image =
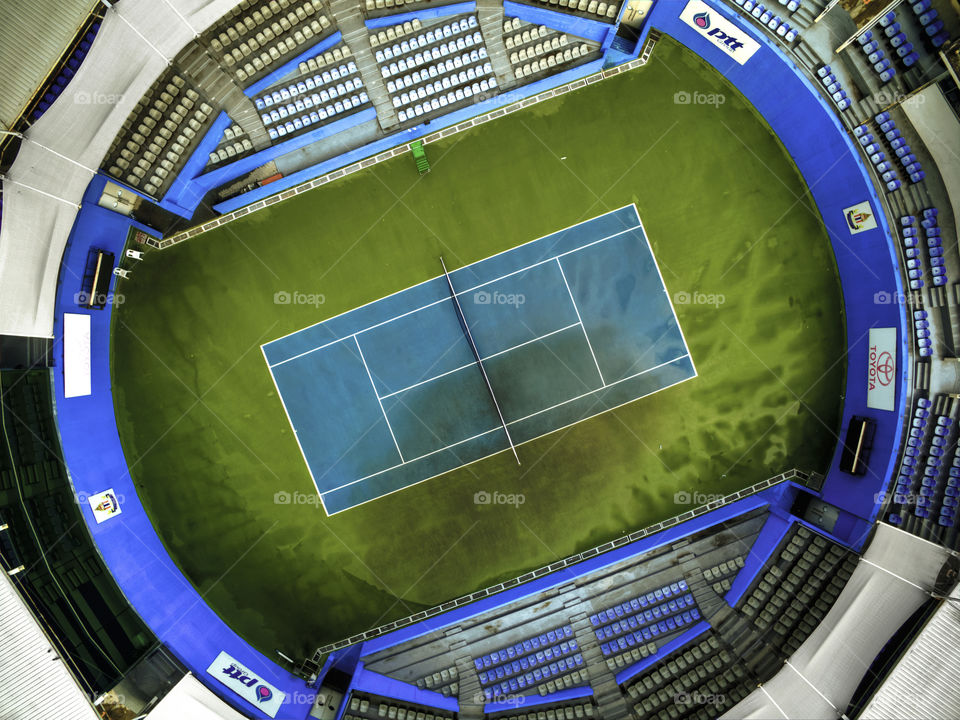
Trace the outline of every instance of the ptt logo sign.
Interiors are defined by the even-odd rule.
[[[212,676],[270,717],[276,717],[285,697],[284,693],[278,690],[230,656],[222,651],[206,671]]]
[[[720,16],[718,12],[699,0],[692,0],[686,6],[680,16],[681,20],[707,38],[715,45],[741,65],[745,64],[755,53],[760,47],[758,43],[746,35],[744,31],[724,18]]]

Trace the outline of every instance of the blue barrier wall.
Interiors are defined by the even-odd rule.
[[[558,12],[535,6],[503,0],[504,14],[509,17],[518,17],[523,21],[545,26],[552,29],[599,43],[603,43],[612,29],[612,20],[607,22],[585,18],[568,13]]]
[[[686,4],[656,2],[647,22],[690,48],[720,72],[750,101],[778,136],[805,179],[831,239],[843,291],[847,340],[847,380],[840,438],[844,437],[853,414],[874,418],[877,428],[868,476],[858,478],[839,471],[840,447],[839,442],[821,495],[828,502],[872,522],[880,508],[875,500],[893,474],[902,428],[908,367],[908,339],[904,306],[896,304],[875,304],[872,297],[879,292],[902,295],[903,287],[897,264],[896,250],[880,201],[856,148],[838,118],[835,109],[771,40],[756,33],[732,10],[714,1],[706,0],[716,11],[742,28],[762,46],[742,67],[678,17]],[[895,327],[898,331],[896,410],[891,412],[866,408],[868,332],[871,327]],[[869,199],[879,227],[851,236],[842,210]]]
[[[96,205],[108,178],[98,174],[89,185],[66,248],[58,287],[55,320],[55,404],[64,457],[76,494],[90,496],[112,488],[120,501],[122,513],[98,525],[88,503],[79,503],[83,517],[104,560],[129,602],[159,639],[206,685],[249,717],[268,717],[209,677],[205,670],[223,650],[288,695],[278,717],[304,719],[312,702],[305,684],[256,651],[222,621],[171,560],[138,498],[119,439],[115,417],[110,374],[110,339],[112,304],[100,311],[78,308],[73,297],[79,291],[89,249],[94,246],[114,253],[119,262],[130,226],[153,232],[124,216]],[[77,313],[91,316],[91,353],[92,395],[65,399],[63,379],[63,313]]]
[[[366,27],[370,29],[380,29],[418,19],[422,22],[453,15],[472,13],[476,11],[476,2],[472,0],[468,2],[464,2],[425,8],[408,12],[389,15],[365,20]]]

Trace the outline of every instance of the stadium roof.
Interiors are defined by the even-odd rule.
[[[960,687],[957,683],[956,670],[960,665],[960,588],[955,588],[949,599],[942,604],[910,646],[903,657],[860,715],[861,720],[877,720],[918,718],[960,718]]]
[[[108,11],[89,54],[69,85],[70,92],[62,94],[53,105],[27,132],[18,156],[3,182],[3,221],[0,227],[0,334],[39,337],[52,337],[54,304],[61,258],[86,188],[121,127],[139,100],[183,47],[237,3],[233,0],[169,0],[159,3],[148,0],[127,0]]]
[[[147,716],[148,720],[181,720],[185,718],[192,720],[244,720],[244,716],[234,710],[204,685],[194,676],[188,673],[161,701]]]
[[[879,524],[870,545],[844,589],[822,622],[775,676],[722,716],[723,720],[768,720],[772,718],[799,718],[833,720],[841,715],[872,662],[889,638],[930,596],[936,586],[939,574],[950,553],[944,548],[885,524]],[[914,712],[903,717],[960,717],[956,714]],[[956,666],[946,665],[954,674]]]
[[[26,605],[5,573],[0,572],[0,716],[6,720],[33,720],[37,718],[69,718],[73,720],[96,720],[99,716],[35,618]]]
[[[0,129],[11,128],[24,109],[51,71],[92,10],[98,4],[97,0],[32,0],[28,3],[0,2]]]

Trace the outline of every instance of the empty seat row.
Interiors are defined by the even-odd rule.
[[[547,57],[527,63],[522,66],[514,66],[514,72],[515,76],[520,79],[542,72],[586,56],[590,52],[589,47],[585,44],[581,44],[547,56]]]
[[[688,586],[685,580],[681,579],[675,582],[669,583],[643,594],[590,616],[591,625],[595,628],[623,617],[642,608],[651,608],[673,598],[687,594]]]
[[[799,37],[799,33],[781,18],[763,5],[752,0],[735,0],[737,4],[755,20],[787,43],[792,43]]]
[[[822,84],[829,94],[839,110],[846,110],[851,106],[852,102],[843,88],[839,80],[832,70],[830,65],[822,65],[816,72]]]
[[[275,105],[279,105],[300,95],[324,88],[357,73],[357,65],[351,61],[336,68],[331,68],[311,77],[307,77],[287,86],[270,91],[255,100],[256,107],[261,111]],[[354,79],[359,81],[359,77]]]
[[[311,0],[297,5],[286,13],[284,11],[291,6],[290,0],[272,0],[260,8],[249,13],[244,12],[242,18],[227,26],[215,36],[210,38],[210,46],[218,53],[239,42],[250,33],[256,33],[258,28],[269,29],[277,35],[307,20],[307,18],[322,9],[322,0]]]
[[[253,150],[254,146],[248,138],[245,138],[241,141],[230,144],[210,153],[209,158],[211,164],[223,162],[229,159]]]
[[[514,714],[498,716],[498,720],[575,720],[581,718],[591,718],[597,716],[597,711],[594,705],[588,702],[560,707],[553,707]]]
[[[505,36],[504,41],[505,47],[509,50],[547,37],[550,31],[546,26],[542,25],[537,26],[530,24],[528,28],[518,32]],[[517,21],[516,25],[519,27],[519,18],[513,18],[504,22],[504,32],[513,32],[514,22],[512,21]]]
[[[401,0],[365,0],[365,7],[366,11],[371,12],[375,10],[386,9],[403,6],[405,4],[409,5],[422,2],[425,3],[430,1],[428,0]]]
[[[375,51],[375,57],[382,70],[386,68],[393,68],[383,77],[388,77],[406,69],[418,66],[437,58],[478,45],[483,45],[482,35],[477,31],[464,19],[459,24],[455,22],[445,26],[443,31],[428,31],[410,39]],[[470,20],[476,21],[474,16],[470,16]],[[396,59],[396,63],[389,62]]]
[[[402,123],[475,98],[485,92],[492,90],[497,87],[495,78],[491,76],[478,82],[451,90],[445,94],[441,94],[428,99],[421,103],[417,103],[405,110],[398,110],[398,118]]]
[[[335,47],[305,61],[299,63],[298,68],[301,75],[305,75],[312,72],[316,72],[336,62],[339,62],[352,56],[352,52],[349,46],[345,45]]]
[[[569,40],[565,34],[559,34],[548,40],[541,42],[534,40],[529,47],[520,47],[509,55],[511,64],[516,65],[521,62],[538,57],[548,53],[552,50],[558,50],[567,45]]]
[[[302,115],[289,119],[284,123],[278,123],[267,128],[271,140],[276,140],[313,125],[321,124],[327,121],[337,119],[368,103],[369,99],[365,91],[361,91],[360,93],[340,99],[322,108],[315,104],[312,111],[306,112],[306,104]]]
[[[492,73],[492,62],[481,62],[486,59],[480,55],[479,51],[475,50],[470,53],[451,57],[388,82],[387,87],[392,96],[394,107],[400,107],[408,102],[403,97],[409,94],[415,99],[438,93],[442,90],[447,90],[454,86],[478,79]],[[409,93],[403,91],[407,89],[414,89]]]
[[[277,36],[277,34],[265,31],[253,39],[223,56],[224,67],[230,68],[242,62],[248,57],[250,58],[242,67],[238,67],[234,73],[238,81],[242,82],[261,73],[282,60],[284,56],[288,55],[309,42],[315,42],[314,38],[320,35],[331,26],[331,21],[322,14],[299,29],[295,30],[294,34],[269,45]],[[261,51],[258,55],[254,53]]]
[[[369,40],[372,48],[389,43],[398,38],[408,35],[421,29],[422,25],[420,19],[414,18],[413,20],[404,22],[397,25],[388,27],[384,30],[379,31],[370,35]]]
[[[272,124],[314,108],[320,109],[326,103],[354,95],[357,90],[362,90],[362,84],[359,77],[325,88],[316,93],[298,96],[292,101],[286,104],[279,104],[269,111],[262,114],[261,119],[266,127]],[[360,102],[366,102],[365,98]]]
[[[579,670],[584,665],[582,655],[578,652],[568,656],[556,658],[552,661],[505,679],[484,688],[484,693],[488,700],[499,696],[528,692],[536,687],[539,691],[541,687],[546,690],[545,684],[557,680],[567,683],[566,687],[572,687],[574,683],[580,683],[579,673],[576,679],[562,680],[566,677]]]
[[[428,689],[435,690],[440,689],[446,695],[450,694],[457,695],[459,689],[458,682],[459,674],[457,666],[453,665],[448,668],[445,668],[417,680],[416,683],[419,689]]]
[[[608,3],[597,0],[538,0],[542,3],[565,8],[571,11],[584,13],[610,19],[616,18],[618,14],[620,3]]]

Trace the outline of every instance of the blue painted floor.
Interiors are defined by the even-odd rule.
[[[327,513],[334,514],[510,448],[498,406],[514,443],[518,445],[691,378],[696,371],[635,207],[628,206],[451,272],[450,278],[496,399],[494,404],[462,325],[444,275],[264,345],[263,352]]]

